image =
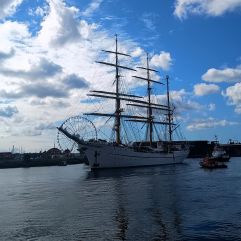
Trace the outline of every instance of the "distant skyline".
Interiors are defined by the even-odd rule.
[[[158,0],[149,1],[127,0],[38,0],[34,1],[26,0],[5,0],[0,2],[0,123],[0,151],[7,151],[14,146],[26,151],[37,151],[51,148],[56,142],[56,127],[70,116],[77,115],[87,110],[93,111],[97,105],[87,102],[86,93],[91,89],[108,89],[113,82],[113,76],[110,72],[108,67],[98,65],[95,61],[103,57],[100,53],[101,49],[113,50],[114,42],[114,35],[118,33],[121,51],[131,54],[135,59],[130,63],[132,67],[144,62],[145,52],[149,52],[151,57],[151,66],[161,71],[161,76],[170,75],[170,80],[172,100],[179,109],[182,131],[187,140],[213,140],[216,134],[220,141],[226,143],[230,139],[241,141],[241,0],[174,0],[170,1]],[[127,73],[128,84],[133,90],[140,91],[140,84]]]

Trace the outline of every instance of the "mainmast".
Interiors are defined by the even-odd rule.
[[[153,129],[152,116],[151,99],[151,88],[152,90],[151,85],[150,77],[149,62],[149,57],[147,52],[146,61],[147,65],[147,69],[148,89],[147,87],[148,93],[148,108],[149,106],[147,113],[148,119],[150,120],[148,124],[149,124],[149,134],[150,146],[152,146],[153,137],[152,133],[153,135]]]
[[[163,84],[160,82],[155,81],[151,79],[150,78],[150,71],[157,72],[159,71],[152,69],[149,68],[149,56],[147,52],[146,54],[146,68],[140,67],[136,67],[140,69],[145,69],[146,71],[147,76],[145,80],[147,81],[147,90],[148,100],[147,117],[147,125],[148,123],[147,130],[147,134],[151,146],[153,142],[153,120],[152,111],[151,94],[151,90],[152,90],[151,86],[151,82],[156,82],[160,84]],[[144,78],[137,76],[133,76],[136,78],[141,79],[143,80]]]
[[[143,80],[147,81],[147,96],[148,98],[147,105],[142,105],[130,104],[126,104],[129,105],[147,108],[147,120],[143,121],[144,120],[130,120],[128,121],[142,122],[146,122],[147,124],[147,136],[149,140],[150,144],[151,147],[153,143],[153,130],[154,124],[169,125],[169,122],[156,121],[153,115],[152,116],[153,112],[152,110],[155,109],[163,111],[168,111],[169,113],[169,106],[157,104],[151,102],[152,89],[151,84],[153,83],[162,84],[163,86],[163,83],[151,79],[150,76],[150,72],[160,73],[158,71],[150,68],[149,65],[149,56],[147,52],[146,57],[146,67],[136,67],[140,69],[146,70],[147,77],[145,78],[137,76],[132,76],[134,77]]]

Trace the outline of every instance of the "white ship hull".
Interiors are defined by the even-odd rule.
[[[188,154],[188,150],[175,151],[171,153],[161,152],[147,152],[137,151],[130,147],[120,146],[116,146],[99,143],[88,143],[87,145],[83,145],[82,147],[88,159],[89,164],[92,169],[107,168],[131,167],[160,165],[175,164],[182,163]]]

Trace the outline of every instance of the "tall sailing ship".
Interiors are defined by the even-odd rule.
[[[115,109],[114,113],[85,113],[85,115],[90,116],[114,118],[114,132],[115,140],[111,142],[102,140],[97,138],[93,139],[85,140],[75,133],[71,133],[62,125],[57,129],[68,138],[77,143],[80,151],[86,154],[89,164],[92,169],[105,168],[130,167],[141,166],[147,166],[182,163],[187,156],[189,151],[184,142],[175,142],[173,139],[173,133],[178,126],[173,121],[173,109],[170,102],[169,85],[169,77],[166,75],[166,105],[152,102],[152,90],[153,85],[164,85],[159,81],[151,79],[152,72],[156,74],[159,72],[149,67],[150,60],[148,54],[146,57],[146,66],[137,68],[147,73],[145,77],[133,75],[133,78],[146,82],[147,92],[147,98],[140,96],[121,92],[120,84],[120,70],[136,71],[136,70],[120,64],[119,57],[131,57],[131,56],[118,50],[118,40],[116,35],[114,51],[107,50],[103,50],[104,52],[115,56],[115,63],[100,61],[98,63],[106,65],[115,68],[115,91],[111,92],[100,90],[96,90],[90,91],[89,96],[100,98],[111,99],[115,100]],[[145,127],[146,135],[145,140],[141,140],[135,141],[129,144],[123,142],[122,133],[122,121],[129,122],[142,123]],[[134,107],[146,112],[146,116],[124,113],[123,103],[127,106]],[[166,140],[156,132],[157,140],[154,137],[154,132],[157,130],[156,125],[161,125],[166,127],[168,139]],[[164,117],[164,122],[160,117],[153,114],[157,111],[161,112]]]

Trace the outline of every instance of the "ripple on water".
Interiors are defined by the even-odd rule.
[[[238,158],[230,161],[228,169],[222,170],[206,171],[200,168],[197,160],[187,160],[185,165],[155,167],[102,170],[92,172],[83,165],[60,167],[52,167],[0,170],[0,186],[1,190],[0,201],[0,234],[1,240],[114,240],[225,240],[240,240],[241,236],[241,180],[241,159]]]

